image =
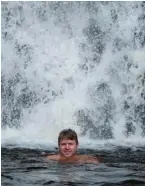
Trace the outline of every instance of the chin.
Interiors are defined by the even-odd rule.
[[[65,157],[70,157],[74,154],[64,154]]]

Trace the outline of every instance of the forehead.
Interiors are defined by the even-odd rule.
[[[77,141],[66,138],[63,138],[65,139],[61,139],[60,142],[61,143],[75,143]]]

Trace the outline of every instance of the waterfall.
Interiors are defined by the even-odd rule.
[[[145,31],[145,2],[2,2],[1,7],[2,31],[1,41],[2,45],[1,64],[1,73],[2,135],[2,144],[12,143],[24,144],[22,143],[35,144],[56,142],[58,133],[65,128],[73,128],[83,140],[91,140],[92,143],[97,141],[112,140],[118,143],[119,140],[128,141],[135,143],[145,138]]]

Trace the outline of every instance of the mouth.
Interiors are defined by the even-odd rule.
[[[64,153],[71,153],[71,151],[64,151]]]
[[[64,154],[71,154],[73,152],[68,151],[64,151]]]

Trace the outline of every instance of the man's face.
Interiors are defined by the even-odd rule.
[[[65,157],[70,157],[75,154],[77,149],[78,145],[75,140],[65,139],[64,139],[60,141],[59,148],[60,154],[64,156]]]

